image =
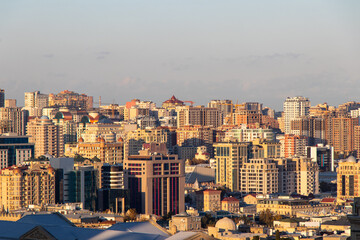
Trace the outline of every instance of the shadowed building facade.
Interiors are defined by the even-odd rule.
[[[140,155],[135,155],[129,156],[124,161],[124,169],[126,169],[128,173],[128,185],[130,190],[131,208],[136,208],[138,213],[150,214],[154,214],[159,216],[163,216],[170,212],[177,214],[184,211],[184,191],[185,179],[184,160],[179,160],[177,155],[169,155],[151,154],[148,149],[140,152]]]

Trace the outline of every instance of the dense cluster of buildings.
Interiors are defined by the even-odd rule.
[[[45,94],[38,91],[25,93],[25,105],[19,108],[15,99],[5,99],[5,90],[0,90],[0,209],[8,213],[26,209],[30,206],[51,206],[57,204],[79,203],[83,208],[93,211],[108,211],[125,214],[130,208],[140,214],[163,216],[174,214],[170,227],[174,233],[183,229],[201,230],[200,213],[205,212],[217,213],[222,211],[233,214],[257,214],[268,209],[275,214],[292,217],[298,214],[329,212],[335,209],[319,200],[319,204],[293,196],[321,196],[326,192],[334,198],[339,206],[345,206],[356,197],[360,197],[359,171],[360,143],[360,126],[359,121],[360,103],[350,102],[334,107],[323,103],[312,107],[309,98],[295,97],[285,99],[283,112],[278,112],[255,102],[235,104],[230,100],[212,100],[206,106],[195,106],[193,101],[182,101],[173,96],[159,107],[153,102],[134,99],[123,105],[114,104],[102,105],[101,98],[95,108],[93,97],[65,90],[57,94]],[[269,196],[262,199],[258,198],[255,204],[247,204],[245,196]],[[210,229],[220,239],[221,226]],[[190,208],[198,212],[184,212]],[[293,197],[285,200],[284,195]],[[326,189],[335,186],[337,190]]]

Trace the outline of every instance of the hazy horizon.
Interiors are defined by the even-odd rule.
[[[211,99],[229,99],[239,103],[257,101],[280,112],[286,96],[307,96],[313,105],[326,102],[335,106],[348,101],[360,101],[356,91],[360,86],[360,28],[359,1],[308,0],[296,2],[282,1],[253,1],[231,0],[225,2],[200,0],[196,1],[114,1],[46,1],[22,0],[18,1],[4,1],[0,3],[0,87],[6,90],[6,98],[17,98],[19,107],[24,104],[24,93],[38,90],[44,93],[57,93],[66,89],[93,96],[95,102],[101,96],[102,102],[124,104],[134,98],[153,101],[159,104],[174,95],[181,100],[192,100],[197,105],[206,105]]]

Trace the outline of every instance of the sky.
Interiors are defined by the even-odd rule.
[[[191,100],[200,105],[206,105],[211,99],[229,99],[239,103],[253,101],[262,103],[279,111],[286,97],[301,96],[308,97],[313,105],[326,102],[331,105],[337,105],[349,101],[359,101],[360,77],[360,1],[308,0],[297,1],[279,0],[264,1],[234,0],[221,1],[205,0],[142,0],[75,0],[50,1],[46,0],[9,0],[0,2],[0,88],[5,89],[6,98],[17,98],[19,107],[24,105],[24,92],[37,91],[44,93],[57,93],[63,90],[71,90],[93,96],[96,102],[100,95],[103,104],[112,103],[124,104],[134,98],[154,101],[159,105],[173,95],[182,100]]]

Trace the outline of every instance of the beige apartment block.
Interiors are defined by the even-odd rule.
[[[241,172],[241,192],[246,193],[256,193],[269,194],[278,192],[278,172],[279,172],[275,162],[270,159],[250,159],[246,162],[242,164],[244,165],[240,168]]]
[[[125,155],[137,155],[139,151],[140,150],[141,150],[144,143],[150,143],[154,142],[159,143],[166,143],[166,148],[171,148],[172,144],[175,140],[175,133],[173,129],[164,127],[157,127],[159,128],[145,129],[136,129],[138,130],[128,132],[126,138],[125,151]]]
[[[313,214],[323,212],[330,212],[333,207],[331,204],[324,204],[320,203],[316,204],[310,204],[308,200],[294,199],[287,199],[273,198],[275,199],[269,198],[271,199],[259,199],[256,208],[256,212],[258,213],[262,211],[266,211],[268,208],[272,212],[276,214],[290,216],[295,216],[299,213],[311,213]]]
[[[191,107],[193,106],[185,106],[183,107],[179,107],[176,109],[177,113],[177,127],[179,128],[188,125],[195,125],[208,126],[217,127],[222,125],[222,119],[221,112],[219,109],[215,108],[209,108],[201,106]]]
[[[49,165],[37,164],[33,164],[29,166],[17,167],[11,167],[1,170],[0,175],[0,209],[4,209],[10,211],[10,212],[18,209],[25,208],[32,204],[37,205],[55,204],[55,170]]]
[[[124,158],[124,143],[122,138],[119,138],[117,142],[106,142],[104,138],[99,137],[96,142],[91,143],[85,142],[81,137],[78,143],[74,144],[65,144],[65,155],[69,157],[75,157],[76,154],[78,154],[85,158],[91,159],[95,157],[99,158],[102,161],[100,162],[112,164],[122,163]]]
[[[226,142],[218,143],[214,143],[215,156],[216,168],[215,166],[216,176],[216,183],[224,185],[232,191],[239,191],[241,187],[240,182],[241,184],[240,173],[240,169],[243,163],[248,159],[249,147],[250,143]]]

